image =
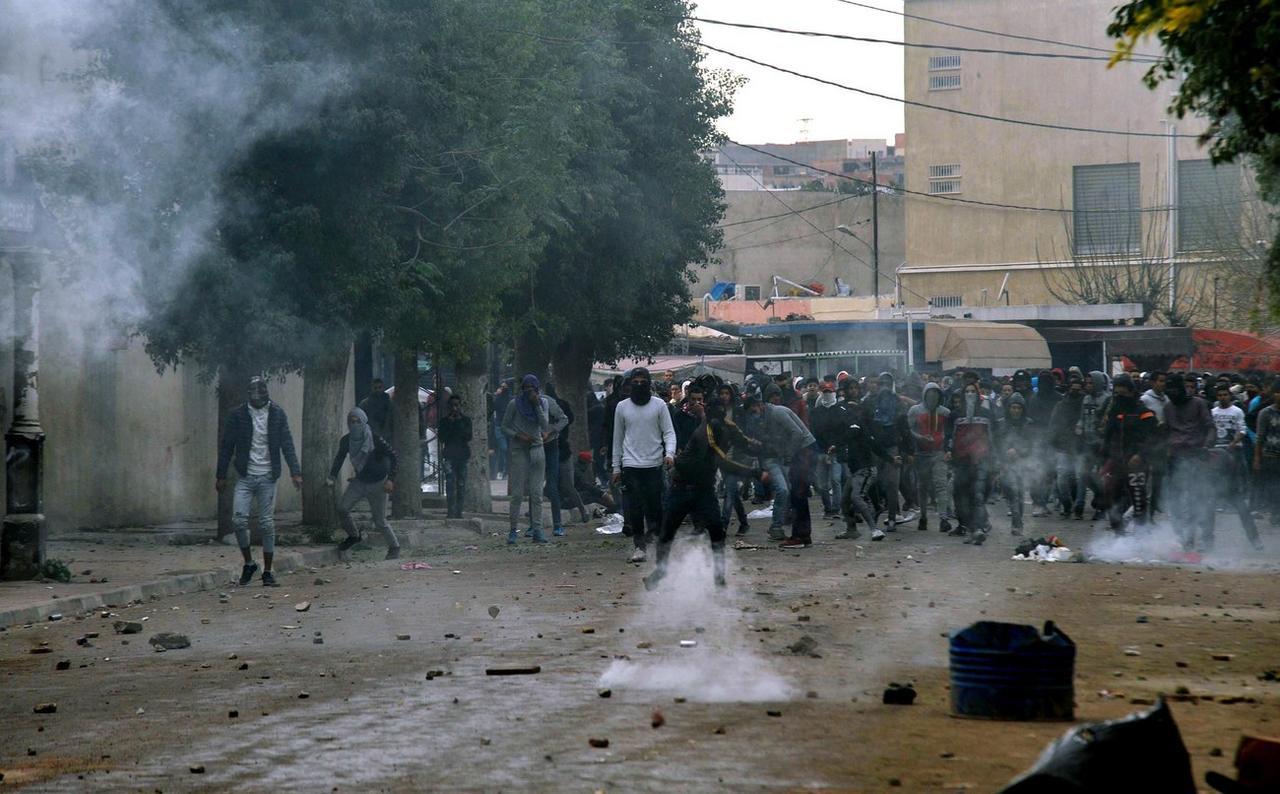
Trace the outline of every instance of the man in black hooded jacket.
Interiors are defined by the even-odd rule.
[[[715,585],[725,586],[725,566],[724,547],[726,534],[715,492],[716,471],[768,481],[768,476],[763,470],[738,464],[727,454],[734,444],[749,444],[747,440],[735,426],[724,422],[724,407],[715,402],[708,406],[701,402],[690,404],[688,411],[699,420],[688,441],[677,453],[672,469],[671,486],[666,495],[661,529],[658,537],[655,569],[644,580],[647,589],[654,589],[666,574],[671,547],[679,527],[688,515],[693,514],[695,523],[706,530],[711,542]]]

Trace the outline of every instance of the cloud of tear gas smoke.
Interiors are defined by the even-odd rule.
[[[262,29],[202,10],[199,3],[134,0],[0,0],[0,187],[17,164],[36,176],[40,198],[55,221],[52,265],[43,271],[49,299],[42,324],[91,352],[106,338],[118,338],[146,316],[143,286],[155,297],[180,288],[190,265],[216,245],[215,225],[223,206],[218,194],[219,179],[256,140],[300,123],[350,77],[350,69],[321,53],[284,64],[273,58]]]
[[[673,551],[668,575],[657,590],[642,595],[642,607],[626,635],[651,644],[653,649],[633,651],[633,660],[615,660],[601,677],[599,685],[618,689],[661,692],[681,696],[696,702],[760,702],[788,700],[795,694],[794,686],[777,672],[773,664],[748,644],[741,603],[733,590],[734,576],[729,576],[729,588],[718,589],[713,584],[711,554],[703,538],[695,542],[679,543]],[[696,641],[695,647],[681,647],[681,641]]]

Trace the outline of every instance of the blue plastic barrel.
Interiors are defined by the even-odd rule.
[[[957,717],[1022,721],[1033,720],[1072,720],[1074,716],[1074,665],[1076,650],[1074,643],[1051,622],[1046,622],[1042,632],[1031,626],[985,621],[981,621],[950,635],[950,667],[952,712]]]

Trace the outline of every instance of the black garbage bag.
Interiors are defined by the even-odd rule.
[[[1008,784],[1000,794],[1063,794],[1088,792],[1092,794],[1131,794],[1135,792],[1160,792],[1164,794],[1195,794],[1196,789],[1189,756],[1171,713],[1162,697],[1153,708],[1120,719],[1076,727],[1050,745],[1031,769]]]

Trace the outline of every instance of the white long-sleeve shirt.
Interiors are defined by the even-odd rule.
[[[676,453],[676,436],[668,407],[662,400],[652,398],[644,405],[637,405],[631,398],[618,403],[615,415],[612,452],[612,470],[619,474],[623,468],[654,468],[662,465],[664,457],[674,457]]]

